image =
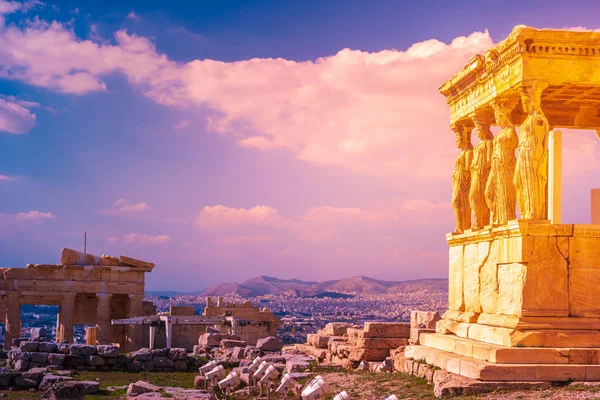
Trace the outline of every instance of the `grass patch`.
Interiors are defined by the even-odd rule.
[[[94,372],[84,371],[75,376],[75,379],[79,381],[96,381],[100,382],[100,388],[105,389],[111,386],[125,386],[137,381],[142,380],[158,386],[162,386],[179,387],[189,389],[194,388],[194,379],[197,374],[196,372],[153,372],[143,371],[138,373],[118,372]]]

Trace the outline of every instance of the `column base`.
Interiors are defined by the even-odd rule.
[[[470,378],[486,381],[600,381],[600,367],[599,360],[600,348],[517,348],[486,344],[469,339],[459,338],[453,335],[429,334],[420,334],[420,346],[407,346],[404,356],[418,360],[423,360],[427,363],[443,369]]]

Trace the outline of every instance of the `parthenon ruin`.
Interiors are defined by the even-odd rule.
[[[600,131],[600,33],[588,31],[536,29],[518,25],[507,38],[481,55],[474,56],[463,69],[439,88],[450,106],[451,124],[460,153],[454,168],[452,202],[456,223],[456,230],[446,236],[449,247],[449,309],[437,324],[437,333],[421,333],[419,346],[409,346],[405,354],[467,377],[485,380],[535,381],[600,380],[600,239],[600,225],[566,224],[561,222],[561,134],[558,127]],[[480,140],[475,148],[471,143],[471,132],[474,128]],[[500,130],[494,137],[490,125],[497,125]]]
[[[3,314],[6,322],[5,344],[9,347],[12,339],[21,337],[20,308],[22,304],[49,305],[56,305],[60,307],[57,331],[57,341],[73,342],[74,324],[95,324],[97,331],[96,341],[100,344],[119,343],[123,349],[132,350],[138,344],[141,326],[111,326],[111,319],[142,316],[143,312],[142,302],[144,295],[145,272],[152,272],[154,264],[123,256],[117,258],[106,256],[99,257],[64,248],[62,252],[59,264],[30,264],[25,268],[0,268],[0,314]]]

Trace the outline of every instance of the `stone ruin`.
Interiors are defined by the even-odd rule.
[[[153,271],[155,264],[125,256],[115,257],[104,255],[100,257],[65,248],[61,252],[60,264],[28,264],[26,268],[0,268],[0,316],[6,320],[5,348],[9,349],[11,345],[19,346],[20,342],[26,339],[21,337],[20,309],[22,304],[47,305],[59,305],[56,342],[74,343],[74,324],[93,325],[86,329],[86,343],[93,345],[118,344],[123,352],[130,352],[144,347],[163,348],[184,348],[191,352],[198,339],[211,325],[218,326],[221,331],[238,335],[247,343],[255,345],[259,339],[277,335],[279,320],[270,310],[257,308],[249,301],[241,304],[225,303],[220,297],[216,304],[208,297],[204,316],[194,316],[194,307],[182,306],[172,306],[169,312],[157,314],[155,304],[143,300],[145,287],[145,273]],[[152,316],[158,317],[146,324],[130,323],[132,321],[147,318]],[[151,347],[151,335],[155,342]],[[171,337],[167,337],[170,329]]]
[[[153,271],[154,264],[124,256],[114,257],[104,255],[100,257],[64,248],[61,253],[60,264],[28,264],[26,268],[0,268],[0,318],[4,318],[6,324],[5,339],[5,346],[9,347],[13,340],[21,337],[21,327],[20,310],[22,304],[47,305],[55,305],[60,307],[57,330],[57,342],[73,342],[74,324],[84,324],[95,325],[97,330],[96,339],[99,344],[119,343],[122,348],[130,351],[140,347],[141,328],[132,326],[111,326],[111,319],[138,316],[143,314],[143,305],[145,273]]]
[[[377,363],[384,361],[409,344],[417,342],[419,333],[435,331],[435,324],[440,318],[438,313],[432,312],[422,312],[412,311],[410,323],[382,322],[366,322],[362,328],[347,323],[335,322],[330,323],[316,333],[307,335],[307,343],[302,345],[296,345],[296,349],[314,357],[318,362],[339,365],[347,369],[354,369],[359,367],[362,362]]]
[[[270,309],[254,306],[250,300],[243,303],[232,303],[224,302],[223,297],[218,297],[216,305],[210,296],[206,298],[206,306],[203,315],[207,317],[224,316],[228,316],[237,317],[236,326],[233,327],[242,340],[251,345],[255,345],[259,339],[271,336],[277,336],[277,330],[280,325],[280,321],[273,313]]]

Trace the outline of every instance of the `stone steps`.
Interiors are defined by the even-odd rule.
[[[534,363],[541,364],[600,364],[600,348],[558,348],[536,347],[508,347],[481,342],[452,335],[446,335],[430,333],[422,333],[419,339],[421,344],[428,347],[487,362],[502,364],[530,364]]]
[[[600,365],[572,364],[507,364],[493,363],[468,357],[445,351],[423,346],[408,346],[405,351],[405,356],[417,360],[422,360],[428,364],[441,368],[449,372],[461,375],[470,378],[485,381],[562,381],[600,381]]]

